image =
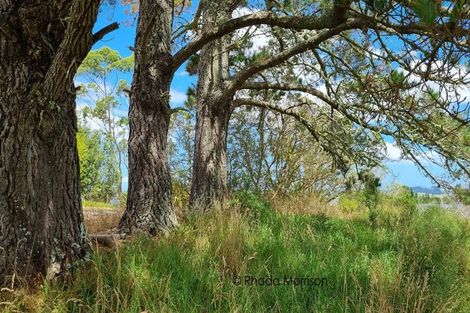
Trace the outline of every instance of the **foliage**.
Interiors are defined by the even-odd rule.
[[[451,290],[460,275],[470,275],[468,267],[462,272],[463,264],[468,264],[469,258],[468,250],[461,249],[469,244],[470,234],[468,226],[468,221],[457,219],[451,213],[443,211],[437,207],[433,207],[420,214],[416,214],[410,219],[409,226],[401,240],[404,253],[404,266],[410,273],[414,280],[427,285],[437,299],[442,300],[447,296],[445,290]]]
[[[186,209],[189,201],[189,195],[190,193],[187,185],[184,185],[175,180],[174,180],[172,184],[172,194],[173,198],[172,200],[174,208],[175,206],[176,211],[182,215]]]
[[[455,189],[455,193],[459,201],[466,205],[470,205],[470,189],[466,188],[458,187]]]
[[[194,96],[191,87],[187,92],[188,98],[185,102],[183,109],[175,114],[171,117],[169,141],[169,162],[172,173],[173,184],[189,189],[191,178],[191,171],[193,158],[194,142],[194,122],[195,118],[194,113],[192,110],[192,101]]]
[[[231,121],[228,140],[229,178],[229,183],[234,190],[254,190],[258,192],[272,192],[285,195],[292,193],[321,193],[330,198],[335,196],[344,187],[344,179],[335,167],[332,158],[326,153],[321,148],[304,127],[300,125],[290,118],[261,109],[249,108],[241,108],[233,113]]]
[[[380,179],[372,173],[368,172],[363,172],[358,176],[361,180],[363,185],[363,189],[361,195],[362,201],[364,205],[368,208],[369,212],[369,221],[374,225],[376,225],[376,221],[378,212],[377,211],[377,207],[379,203],[379,195]]]
[[[81,108],[82,118],[85,123],[93,123],[98,124],[106,141],[111,144],[109,151],[117,161],[118,179],[118,184],[117,193],[121,194],[122,176],[122,171],[121,167],[125,165],[125,159],[127,147],[128,119],[126,114],[122,114],[118,108],[126,106],[126,101],[122,99],[123,93],[129,89],[127,82],[121,79],[118,79],[119,75],[130,72],[133,67],[134,56],[123,57],[116,51],[108,47],[103,47],[99,49],[90,51],[82,63],[78,70],[78,78],[87,81],[80,84],[80,98],[87,104]]]
[[[340,195],[339,200],[339,205],[340,209],[346,213],[353,213],[359,211],[360,211],[364,208],[363,203],[360,198],[359,195],[349,192],[344,194]]]
[[[354,167],[372,167],[383,161],[384,136],[392,137],[404,156],[418,165],[423,173],[442,183],[443,177],[434,177],[429,164],[436,163],[450,172],[450,179],[459,179],[470,176],[468,161],[470,157],[465,139],[470,117],[464,93],[469,83],[468,58],[468,9],[463,0],[446,2],[422,0],[399,2],[380,0],[352,1],[353,16],[375,21],[361,29],[346,31],[339,35],[323,41],[310,51],[290,57],[287,61],[250,78],[249,86],[241,86],[236,98],[241,105],[253,105],[280,112],[285,116],[296,116],[312,129],[311,134],[326,153],[332,156],[338,168],[347,169]],[[276,59],[277,55],[305,41],[311,34],[306,31],[288,31],[276,28],[269,29],[261,27],[256,31],[269,39],[261,49],[251,49],[255,40],[243,33],[233,36],[232,45],[237,47],[231,54],[231,71],[236,72],[244,68],[256,68],[256,64]],[[270,1],[271,7],[282,12],[287,9],[292,15],[319,16],[335,6],[335,1],[292,1],[286,6],[279,2]],[[447,34],[437,35],[439,28]],[[438,37],[441,43],[435,44]],[[378,29],[373,25],[382,25]],[[271,95],[277,90],[277,95]]]
[[[109,202],[116,194],[118,186],[118,176],[117,163],[114,155],[111,150],[111,144],[105,138],[101,136],[99,132],[93,131],[82,126],[77,133],[77,141],[78,153],[80,164],[80,176],[82,197],[89,200]]]
[[[134,56],[132,55],[128,57],[122,57],[119,52],[108,47],[105,46],[97,50],[93,50],[89,52],[87,56],[81,64],[78,70],[78,75],[88,74],[94,77],[104,78],[108,75],[113,71],[126,72],[130,71],[133,67],[134,60]],[[96,88],[100,88],[97,86],[97,82],[93,82]]]
[[[241,191],[236,193],[235,193],[231,201],[231,205],[235,207],[239,207],[241,212],[250,218],[250,222],[259,222],[264,223],[272,217],[272,209],[270,205],[264,197],[260,193],[249,191]]]
[[[418,0],[413,2],[413,8],[416,13],[421,20],[426,24],[432,24],[437,17],[438,15],[438,9],[437,4],[441,2],[439,1]]]

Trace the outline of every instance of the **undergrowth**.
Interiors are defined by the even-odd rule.
[[[19,291],[12,292],[5,298],[4,312],[308,312],[470,312],[470,282],[469,261],[470,235],[468,222],[438,208],[418,210],[412,197],[403,192],[381,198],[374,221],[370,220],[367,210],[354,196],[343,200],[338,207],[331,207],[317,199],[278,199],[269,203],[259,195],[245,192],[237,195],[228,205],[202,217],[189,219],[167,237],[152,239],[139,236],[113,250],[96,250],[91,261],[75,274],[73,279],[60,285],[44,285],[35,293]]]

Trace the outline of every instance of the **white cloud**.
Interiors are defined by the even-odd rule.
[[[262,25],[256,29],[253,33],[250,39],[252,46],[248,49],[246,50],[247,54],[252,55],[258,52],[268,45],[269,42],[272,38],[272,36],[266,34],[270,34],[269,30],[266,26]]]
[[[400,149],[393,143],[385,142],[386,151],[385,152],[386,158],[391,161],[398,161],[402,160],[402,153]]]
[[[385,142],[385,155],[386,161],[391,162],[398,163],[415,164],[410,158],[404,157],[402,152],[400,148],[395,143]],[[423,165],[430,165],[433,163],[438,163],[438,164],[442,162],[442,157],[437,152],[430,150],[420,152],[415,154],[416,159]]]
[[[180,77],[184,77],[189,76],[189,73],[187,71],[183,70],[176,72],[175,76]]]
[[[245,7],[241,7],[237,8],[233,11],[232,16],[234,18],[240,17],[248,14],[253,13],[249,8]]]
[[[249,39],[252,45],[251,47],[245,50],[245,55],[253,55],[268,45],[269,41],[273,38],[270,34],[269,28],[265,25],[258,25],[260,26],[247,27],[240,29],[235,32],[235,37],[242,38],[249,30],[250,34],[250,38]],[[251,10],[246,7],[242,7],[237,9],[232,13],[232,17],[235,18],[254,13],[255,13],[259,10]]]
[[[459,85],[455,85],[448,83],[440,83],[430,80],[431,81],[426,81],[418,92],[422,94],[426,87],[439,93],[441,98],[452,101],[464,101],[468,103],[470,100],[470,84],[466,83]],[[448,72],[449,78],[459,81],[459,80],[467,82],[469,81],[470,71],[462,66],[458,65],[444,70]],[[421,64],[420,60],[417,59],[410,62],[410,67],[415,69],[424,74],[428,69],[427,64]],[[422,77],[414,73],[411,73],[407,70],[400,67],[398,70],[406,75],[409,75],[409,81],[417,83],[422,81]],[[430,68],[431,72],[438,72],[434,75],[439,75],[439,71],[445,71],[443,70],[439,69],[445,65],[443,61],[438,60],[433,63]],[[456,97],[458,93],[459,97]]]
[[[178,90],[176,89],[171,89],[170,92],[170,100],[171,104],[177,105],[181,105],[182,104],[186,101],[187,97],[186,93]]]

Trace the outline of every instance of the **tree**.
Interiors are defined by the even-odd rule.
[[[144,0],[139,3],[139,14],[135,46],[135,60],[134,75],[131,89],[129,121],[130,125],[129,148],[129,186],[126,210],[119,224],[119,232],[128,234],[141,231],[154,235],[158,232],[166,232],[177,224],[175,213],[171,203],[171,180],[167,152],[167,139],[170,120],[169,96],[170,86],[173,74],[171,50],[172,16],[173,8],[172,1],[164,0],[152,1]]]
[[[229,187],[238,190],[242,189],[260,192],[270,192],[283,196],[294,193],[314,193],[318,195],[322,195],[327,199],[331,199],[344,190],[346,180],[335,167],[333,160],[328,154],[324,152],[308,131],[294,119],[262,108],[243,107],[236,110],[231,117],[228,139],[228,154],[229,166],[228,177]],[[319,120],[320,125],[324,122]]]
[[[174,191],[172,199],[176,209],[182,211],[186,209],[189,196],[194,146],[194,122],[195,118],[194,113],[195,97],[193,88],[188,88],[186,101],[178,114],[173,114],[171,118],[169,152],[169,160],[172,178],[172,187]]]
[[[446,159],[450,172],[454,166],[468,175],[469,156],[460,146],[452,148],[454,129],[468,125],[470,116],[464,114],[459,88],[468,84],[468,71],[464,67],[469,51],[465,41],[469,34],[467,8],[461,1],[447,8],[397,1],[384,1],[372,5],[368,2],[345,1],[323,2],[319,1],[301,6],[271,6],[271,10],[299,18],[288,25],[270,24],[291,30],[273,29],[270,49],[258,53],[257,57],[241,67],[224,68],[218,60],[222,50],[226,53],[230,46],[237,46],[236,41],[225,45],[225,49],[212,50],[202,49],[200,60],[211,59],[213,63],[209,66],[200,64],[200,79],[207,80],[207,67],[217,68],[217,73],[232,73],[229,77],[210,77],[212,91],[206,95],[201,84],[199,113],[206,116],[198,120],[207,136],[196,136],[196,151],[192,190],[217,190],[209,192],[192,192],[191,203],[207,208],[224,197],[226,174],[226,130],[219,127],[228,120],[233,109],[240,106],[255,106],[291,116],[306,127],[322,148],[334,158],[337,167],[345,171],[353,165],[360,168],[380,164],[381,153],[370,154],[358,148],[379,143],[383,146],[383,136],[392,136],[404,153],[416,163],[427,175],[432,176],[419,159],[425,149],[433,150]],[[245,97],[245,90],[271,90],[308,94],[310,99],[299,101],[297,105],[284,101],[267,101]],[[311,120],[316,115],[308,112],[320,112],[332,127],[315,127]],[[279,78],[293,70],[305,74],[294,82],[286,82]],[[229,1],[218,2],[215,15],[219,16],[232,5]],[[308,19],[306,12],[317,17],[315,25],[301,23],[302,18]],[[217,170],[199,170],[197,163],[198,158],[206,166]],[[279,68],[276,75],[260,75],[273,68]],[[439,87],[442,93],[436,96],[430,82]],[[352,125],[353,135],[348,135],[346,125]],[[403,50],[394,48],[398,41]],[[439,122],[438,116],[445,120],[445,124]],[[449,127],[449,121],[453,121],[455,127]],[[308,29],[316,31],[299,31],[299,29]]]
[[[437,10],[436,24],[430,25],[424,22],[430,19],[408,2],[381,2],[380,6],[356,1],[339,0],[331,2],[317,1],[305,3],[305,8],[298,5],[278,5],[274,2],[268,7],[262,7],[256,12],[238,17],[231,17],[209,27],[201,26],[203,12],[212,4],[201,0],[192,21],[182,24],[171,36],[173,13],[181,12],[168,1],[158,1],[152,4],[142,1],[139,8],[140,14],[135,48],[136,52],[135,76],[131,97],[129,160],[129,199],[126,212],[121,223],[121,231],[143,230],[152,233],[168,229],[175,225],[174,212],[171,203],[171,187],[167,156],[167,139],[170,116],[173,111],[169,106],[169,90],[174,72],[193,55],[213,41],[244,27],[263,24],[285,30],[284,35],[269,53],[231,75],[221,84],[215,79],[216,88],[212,88],[209,98],[220,110],[205,106],[199,122],[210,121],[208,126],[215,125],[210,131],[202,131],[197,136],[195,161],[198,157],[203,161],[206,154],[217,160],[223,170],[216,170],[218,177],[204,170],[203,162],[194,162],[192,203],[207,203],[207,194],[214,195],[209,197],[210,203],[224,197],[226,187],[225,132],[218,131],[228,118],[234,107],[245,105],[258,106],[292,116],[306,127],[323,148],[335,158],[335,162],[345,168],[350,161],[343,153],[339,141],[332,147],[328,146],[327,132],[319,133],[304,116],[299,115],[294,109],[280,108],[273,104],[249,99],[238,99],[231,101],[237,92],[246,88],[262,88],[258,86],[246,86],[247,81],[257,83],[257,75],[263,71],[276,67],[301,54],[314,51],[321,56],[338,55],[334,42],[353,32],[358,38],[364,33],[370,38],[377,33],[393,37],[409,46],[411,37],[422,38],[425,49],[432,47],[437,40],[452,46],[452,50],[440,44],[438,49],[465,51],[466,47],[462,41],[468,33],[468,23],[465,19],[466,6],[457,5],[449,9]],[[315,88],[309,88],[309,94],[329,105],[336,115],[350,120],[359,128],[367,130],[362,132],[362,138],[371,137],[375,142],[378,132],[374,125],[354,116],[329,93],[327,98]],[[333,79],[337,82],[339,76],[333,66],[322,72],[330,84]],[[217,3],[223,15],[230,10],[231,0]],[[270,90],[287,88],[275,80],[276,85],[268,84]],[[290,86],[289,90],[295,89],[299,92],[306,92],[304,86]],[[185,46],[183,38],[188,32],[193,35]],[[206,150],[198,148],[206,140],[210,140]],[[388,60],[401,60],[401,56],[391,54]],[[349,145],[357,157],[359,151],[353,145]],[[355,68],[348,77],[354,78],[354,73],[361,69]],[[419,74],[412,66],[407,68],[414,74]],[[207,181],[213,182],[213,187],[205,186]],[[182,46],[178,51],[171,42]],[[373,46],[366,46],[370,56]],[[350,36],[349,41],[354,43],[355,36]],[[341,87],[343,99],[347,95]],[[153,90],[148,95],[142,90]],[[426,51],[426,56],[435,55]],[[376,161],[368,156],[367,161]],[[367,94],[374,96],[375,91]],[[446,68],[441,68],[444,75]],[[220,68],[224,74],[226,69]]]
[[[230,41],[227,36],[217,41],[206,45],[202,50],[199,65],[198,101],[196,126],[195,153],[190,202],[192,209],[200,212],[211,208],[218,201],[223,201],[227,191],[227,133],[230,116],[233,110],[232,100],[236,92],[245,81],[265,69],[278,65],[294,55],[304,51],[309,48],[300,46],[295,47],[285,55],[280,55],[269,62],[261,59],[242,70],[235,76],[229,77],[229,47]],[[241,1],[220,1],[216,4],[204,2],[204,14],[205,27],[212,29],[230,19],[233,11],[240,5]],[[314,20],[312,24],[305,27],[318,28],[330,28],[340,24],[343,19],[342,14],[344,3],[338,1],[338,5],[324,15]],[[290,26],[280,24],[282,27],[303,27],[292,20]],[[325,16],[338,15],[336,20],[328,21]]]
[[[109,202],[109,200],[116,196],[116,187],[119,180],[117,165],[117,161],[114,154],[114,149],[112,143],[101,133],[79,125],[79,130],[77,134],[77,139],[78,155],[80,163],[80,179],[81,193],[82,197],[88,200]]]
[[[84,120],[90,119],[96,120],[104,133],[106,140],[110,142],[112,146],[111,153],[117,160],[118,179],[116,189],[118,197],[122,192],[122,166],[124,166],[125,152],[127,149],[127,141],[126,137],[127,133],[128,120],[127,116],[118,115],[116,108],[123,102],[118,98],[128,89],[126,80],[112,79],[111,74],[117,75],[121,73],[128,72],[132,69],[133,61],[133,55],[125,58],[121,56],[118,52],[107,47],[104,47],[90,52],[80,66],[77,73],[79,79],[83,78],[88,81],[80,84],[80,92],[81,98],[88,102],[89,106],[84,107],[82,111]]]
[[[228,44],[230,39],[226,36],[205,45],[201,51],[198,66],[198,75],[196,116],[194,161],[189,205],[193,211],[203,212],[214,205],[214,200],[223,201],[227,191],[227,157],[226,152],[228,127],[231,110],[230,105],[231,101],[230,97],[219,97],[224,87],[224,83],[229,77],[229,53]],[[224,1],[212,2],[204,1],[204,25],[202,31],[209,31],[230,18],[234,9],[239,5],[240,1],[236,0],[222,0]]]
[[[229,20],[220,25],[201,30],[199,24],[205,1],[201,1],[191,22],[183,24],[172,34],[174,17],[183,12],[171,1],[166,0],[152,1],[144,0],[139,3],[139,14],[135,47],[135,62],[133,83],[131,89],[129,123],[130,127],[129,144],[129,183],[127,207],[119,226],[119,232],[127,234],[138,232],[153,234],[167,231],[177,225],[176,216],[171,201],[171,179],[168,161],[168,131],[171,114],[177,111],[171,109],[169,104],[170,86],[175,71],[185,62],[207,44],[235,30],[248,26],[263,23],[287,26],[291,22],[300,23],[308,28],[315,28],[324,23],[324,19],[311,18],[283,17],[267,12],[260,12]],[[189,32],[197,34],[185,45],[181,38]],[[173,48],[172,43],[184,45],[178,50]]]
[[[52,1],[13,1],[7,0],[0,3],[0,109],[0,286],[9,283],[17,276],[23,277],[44,274],[51,279],[66,273],[86,254],[87,244],[81,207],[78,163],[76,142],[75,89],[73,82],[75,72],[93,44],[118,25],[114,24],[94,34],[92,30],[97,14],[100,0]]]

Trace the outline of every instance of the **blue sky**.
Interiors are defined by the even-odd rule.
[[[95,28],[96,31],[115,21],[121,24],[119,29],[109,34],[102,40],[93,46],[93,49],[97,49],[103,46],[108,46],[118,51],[123,56],[128,56],[133,52],[128,48],[134,45],[136,21],[134,16],[125,14],[125,8],[119,5],[113,9],[107,7],[101,10]],[[407,160],[400,159],[400,152],[390,144],[391,152],[391,161],[386,162],[387,172],[383,177],[383,185],[386,186],[392,183],[398,183],[410,186],[422,186],[429,187],[433,186],[432,180],[424,176],[414,164]],[[176,71],[171,87],[171,106],[173,107],[182,105],[185,101],[187,88],[191,85],[195,83],[195,78],[189,76],[185,69],[185,64],[181,68]],[[442,173],[443,170],[434,165],[429,165],[430,170],[434,173]],[[127,169],[123,168],[124,172],[123,189],[127,191]],[[131,73],[119,76],[120,79],[125,79],[131,82],[132,77]],[[127,104],[123,103],[119,109],[122,110],[127,110]],[[390,140],[386,140],[390,143]]]

